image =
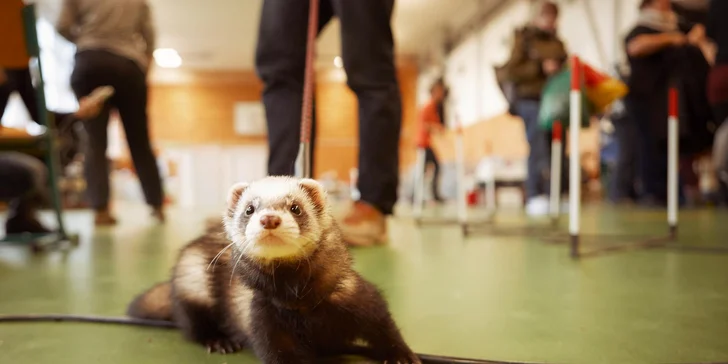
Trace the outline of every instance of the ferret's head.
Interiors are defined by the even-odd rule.
[[[228,210],[224,217],[225,230],[229,238],[244,256],[259,261],[286,260],[297,260],[309,255],[317,248],[322,236],[322,232],[332,224],[332,220],[325,191],[319,183],[311,179],[297,179],[286,177],[267,177],[252,183],[241,183],[232,187],[228,195]]]

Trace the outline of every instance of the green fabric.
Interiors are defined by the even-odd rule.
[[[569,107],[570,101],[570,90],[571,72],[568,68],[551,77],[548,81],[543,89],[539,114],[539,123],[540,127],[546,130],[551,130],[554,121],[559,120],[564,128],[570,126],[570,111]],[[593,106],[586,96],[582,91],[582,118],[581,123],[582,127],[588,127],[593,109]]]

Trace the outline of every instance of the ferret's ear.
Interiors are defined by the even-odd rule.
[[[325,190],[323,186],[318,181],[311,179],[301,179],[299,182],[299,186],[306,192],[311,199],[318,206],[326,206],[326,201],[327,195]]]
[[[234,209],[243,193],[249,187],[249,183],[242,182],[236,184],[229,190],[227,198],[227,205],[229,209]]]

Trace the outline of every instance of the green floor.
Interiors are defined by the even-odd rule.
[[[418,352],[509,361],[562,363],[687,363],[728,361],[728,256],[666,249],[620,253],[577,261],[570,260],[565,245],[541,244],[537,238],[481,236],[463,239],[457,227],[418,227],[401,217],[391,223],[391,246],[355,251],[357,269],[384,290],[393,312],[408,342]],[[92,232],[90,214],[69,213],[69,226],[82,234],[82,245],[68,254],[52,253],[35,257],[25,247],[0,246],[0,314],[57,313],[120,315],[131,298],[154,282],[166,279],[178,248],[200,231],[204,214],[197,210],[171,210],[168,225],[161,227],[147,221],[147,211],[139,206],[125,206],[119,227]],[[0,363],[133,363],[256,363],[251,354],[209,355],[202,348],[184,341],[178,333],[171,331],[85,324],[0,324]],[[601,231],[611,234],[664,233],[664,213],[622,208],[585,208],[583,219],[585,233]],[[705,210],[681,212],[681,242],[689,246],[728,246],[728,213]]]

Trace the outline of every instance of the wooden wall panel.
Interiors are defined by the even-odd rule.
[[[233,116],[235,102],[260,100],[262,85],[252,72],[227,72],[213,74],[200,72],[193,81],[179,84],[154,84],[150,89],[149,113],[151,134],[155,141],[160,143],[205,144],[210,143],[229,144],[263,142],[264,138],[240,136],[234,133]]]
[[[253,72],[194,72],[187,75],[182,83],[159,83],[151,85],[149,110],[151,135],[156,146],[162,148],[166,145],[233,144],[264,143],[266,138],[244,137],[234,134],[233,107],[236,102],[261,100],[262,85]],[[358,104],[354,93],[348,88],[344,77],[336,76],[337,70],[330,71],[320,70],[316,89],[317,125],[317,145],[314,175],[319,176],[326,171],[335,171],[340,179],[348,181],[350,169],[357,166],[358,146]],[[416,93],[417,67],[415,63],[407,60],[399,64],[398,71],[403,108],[403,128],[400,153],[403,164],[413,159],[414,151],[411,146],[411,137],[408,131],[414,123],[417,114],[415,97]]]

